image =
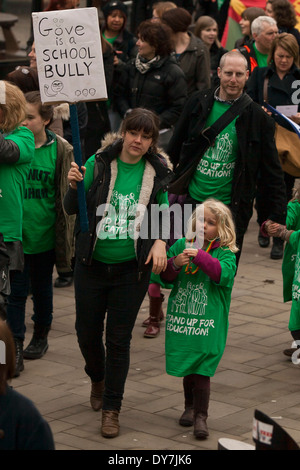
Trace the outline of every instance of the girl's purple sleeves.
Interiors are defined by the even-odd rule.
[[[165,271],[160,274],[161,279],[166,282],[172,282],[177,276],[180,273],[181,269],[176,270],[174,266],[173,261],[176,256],[173,257],[168,259],[167,263],[167,267]]]
[[[201,270],[211,278],[214,282],[219,283],[220,281],[222,268],[220,262],[217,258],[213,258],[210,254],[202,250],[198,250],[197,256],[193,259],[193,263],[201,268]]]

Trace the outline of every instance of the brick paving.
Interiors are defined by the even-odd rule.
[[[164,356],[164,322],[162,323],[161,334],[155,339],[144,339],[141,325],[148,312],[148,298],[144,300],[134,329],[131,350],[131,362],[120,419],[121,430],[119,437],[108,440],[99,435],[101,414],[93,411],[89,403],[90,382],[83,369],[84,364],[78,346],[74,328],[74,288],[54,289],[54,319],[49,338],[49,350],[42,359],[33,361],[25,360],[25,370],[11,383],[17,390],[32,399],[49,423],[53,432],[57,450],[161,450],[191,451],[196,450],[217,450],[219,438],[229,438],[253,445],[252,434],[252,422],[255,409],[259,409],[276,420],[291,436],[296,442],[300,443],[300,367],[282,354],[283,348],[290,347],[292,340],[287,328],[290,306],[282,302],[281,260],[276,261],[269,259],[270,249],[261,249],[257,243],[257,226],[253,217],[247,233],[233,292],[230,313],[230,325],[226,349],[218,369],[211,381],[211,397],[208,422],[210,436],[205,442],[194,439],[192,428],[183,428],[177,423],[183,407],[182,379],[169,376],[165,373]],[[32,330],[32,303],[29,297],[26,316],[27,331],[25,345],[30,341]],[[165,309],[169,291],[165,291]]]

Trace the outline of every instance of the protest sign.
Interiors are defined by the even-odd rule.
[[[42,103],[54,104],[61,102],[75,103],[81,101],[103,100],[107,99],[107,94],[104,71],[98,15],[97,9],[93,7],[32,13],[34,38],[37,60],[37,65]]]
[[[107,94],[103,62],[98,13],[96,8],[83,8],[32,13],[34,37],[41,101],[48,104],[69,103],[70,107],[70,121],[72,132],[72,140],[75,161],[81,170],[82,164],[81,146],[76,103],[83,101],[106,100]],[[84,183],[80,181],[77,186],[81,232],[88,232],[89,228],[87,213]]]

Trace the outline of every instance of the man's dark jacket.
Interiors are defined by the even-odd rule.
[[[259,172],[266,185],[271,203],[272,211],[268,216],[271,220],[284,224],[286,216],[286,194],[283,174],[279,160],[274,138],[275,125],[273,119],[268,116],[257,103],[251,102],[242,112],[235,122],[238,144],[238,149],[232,184],[231,209],[236,223],[237,238],[243,236],[246,231],[253,212],[253,204],[256,192],[256,184]],[[189,139],[195,126],[199,126],[199,131],[205,128],[206,120],[213,106],[215,89],[204,92],[197,92],[189,99],[177,124],[167,150],[169,156],[175,168],[180,159],[181,147],[184,141]]]

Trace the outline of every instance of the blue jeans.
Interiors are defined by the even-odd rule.
[[[14,336],[24,341],[26,329],[25,320],[25,313],[26,303],[29,292],[29,287],[31,286],[34,313],[32,319],[35,323],[42,327],[47,327],[51,325],[53,316],[53,283],[52,278],[55,259],[55,253],[53,249],[49,251],[37,254],[25,254],[25,263],[23,272],[19,271],[14,271],[12,276],[11,289],[11,293],[8,298],[7,313],[7,322]]]
[[[150,276],[150,272],[142,274],[140,280],[136,261],[132,261],[110,265],[94,260],[89,267],[76,261],[74,275],[74,281],[76,304],[76,330],[80,349],[85,361],[85,371],[94,383],[105,379],[105,390],[103,400],[103,409],[112,410],[120,410],[130,361],[130,345],[133,329],[139,309],[147,291]],[[106,312],[106,352],[103,342],[104,323]]]

